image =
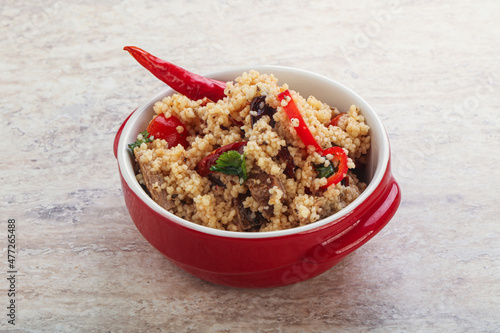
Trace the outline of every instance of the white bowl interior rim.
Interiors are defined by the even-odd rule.
[[[147,113],[151,115],[147,120],[143,120],[146,124],[152,116],[152,108],[155,102],[160,100],[165,96],[171,95],[174,91],[169,88],[163,90],[147,102],[140,106],[129,119],[123,129],[119,140],[117,157],[120,170],[125,181],[132,191],[144,202],[157,213],[187,228],[216,236],[248,239],[278,237],[307,232],[322,228],[341,217],[350,213],[364,200],[369,197],[380,183],[386,171],[389,161],[390,150],[388,138],[384,127],[380,119],[368,103],[352,90],[337,82],[324,76],[305,70],[280,66],[245,66],[207,74],[204,76],[224,80],[232,80],[243,73],[255,69],[261,73],[272,74],[278,78],[278,84],[289,83],[282,77],[300,77],[301,81],[308,82],[310,81],[338,91],[354,104],[361,109],[361,113],[370,127],[370,134],[373,142],[377,142],[377,162],[375,166],[372,165],[372,177],[365,191],[349,205],[337,213],[316,222],[306,225],[284,230],[264,232],[238,232],[216,229],[196,224],[179,217],[169,212],[160,206],[146,194],[137,181],[133,169],[130,155],[127,144],[134,141],[138,133],[134,125],[143,118],[143,114]],[[337,106],[334,101],[330,101],[310,93],[321,101],[327,103],[331,106]],[[303,90],[296,89],[291,83],[290,88],[299,92],[306,99],[310,94],[303,94]]]

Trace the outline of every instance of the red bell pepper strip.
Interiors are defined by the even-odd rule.
[[[346,175],[348,170],[347,161],[347,156],[342,148],[337,146],[334,146],[323,151],[322,154],[324,156],[331,155],[335,156],[333,157],[338,160],[339,164],[338,165],[337,170],[334,174],[327,178],[327,184],[321,187],[322,190],[326,190],[326,188],[333,184],[334,185],[340,182]]]
[[[226,86],[225,82],[207,78],[197,74],[188,71],[171,63],[158,58],[139,48],[134,46],[127,46],[123,49],[128,51],[138,62],[155,76],[176,91],[193,100],[198,100],[206,97],[215,102],[226,97],[224,90]]]
[[[331,125],[333,126],[337,126],[339,121],[341,120],[339,119],[345,116],[347,116],[347,113],[341,113],[337,115],[332,119],[332,120],[330,124]]]
[[[214,165],[219,157],[224,153],[233,150],[238,151],[238,153],[243,154],[243,149],[246,145],[248,141],[239,142],[233,143],[220,147],[213,151],[197,164],[196,169],[199,175],[203,177],[207,176],[211,172],[210,167]]]
[[[164,114],[160,114],[152,120],[149,124],[146,131],[156,139],[163,139],[167,141],[169,149],[175,147],[180,143],[184,148],[188,147],[187,137],[188,135],[187,130],[183,123],[177,118],[173,116],[166,118]],[[180,127],[183,129],[179,132],[178,127]]]
[[[346,175],[348,170],[347,161],[347,156],[341,147],[333,147],[323,150],[313,137],[299,111],[288,90],[287,90],[277,95],[280,101],[287,100],[288,104],[284,108],[287,115],[290,120],[294,118],[299,119],[299,126],[295,128],[298,135],[302,141],[307,146],[312,145],[318,153],[324,156],[331,154],[339,161],[339,164],[336,172],[331,176],[327,178],[327,184],[321,187],[323,191],[330,185],[339,183]]]
[[[289,90],[286,90],[278,95],[278,99],[281,101],[285,100],[287,101],[287,105],[283,107],[290,121],[294,118],[299,120],[299,126],[294,128],[302,141],[306,146],[312,145],[318,153],[322,153],[323,149],[321,147],[316,141],[307,126],[297,107],[290,94]]]

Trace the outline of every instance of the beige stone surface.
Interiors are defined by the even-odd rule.
[[[470,1],[418,0],[384,1],[221,1],[182,0],[110,1],[25,1],[3,0],[0,9],[0,109],[2,134],[0,168],[0,243],[2,247],[0,282],[0,331],[37,332],[488,332],[500,332],[500,230],[499,225],[500,171],[500,8],[497,0]],[[112,145],[115,132],[127,114],[164,86],[135,62],[121,47],[133,44],[196,72],[204,73],[241,65],[256,64],[284,65],[314,71],[344,83],[371,103],[383,120],[391,139],[393,168],[404,197],[395,217],[380,234],[325,274],[294,286],[265,290],[238,290],[206,283],[179,270],[146,242],[133,224],[124,205]],[[7,220],[11,218],[16,219],[17,235],[16,326],[7,323]]]

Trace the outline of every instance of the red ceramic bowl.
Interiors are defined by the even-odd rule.
[[[353,202],[340,212],[312,224],[286,230],[258,233],[243,233],[218,230],[198,225],[171,214],[158,205],[144,192],[134,176],[133,161],[127,147],[128,143],[134,142],[138,133],[146,128],[154,113],[153,104],[164,97],[175,93],[170,89],[166,89],[141,106],[124,121],[115,138],[114,151],[118,163],[125,202],[131,217],[141,234],[158,250],[180,268],[204,280],[227,286],[249,288],[258,288],[284,286],[306,280],[321,274],[341,261],[344,257],[364,244],[379,232],[395,214],[400,202],[400,190],[390,170],[390,148],[388,138],[382,122],[370,106],[357,94],[340,84],[326,77],[306,71],[291,68],[270,66],[257,66],[231,69],[206,76],[224,81],[233,80],[246,70],[255,69],[261,73],[274,74],[281,84],[285,83],[305,97],[311,95],[346,112],[353,103],[360,108],[366,122],[370,127],[372,145],[369,151],[369,162],[366,170],[368,183],[366,190]]]

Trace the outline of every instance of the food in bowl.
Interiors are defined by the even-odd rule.
[[[324,272],[361,247],[381,231],[397,211],[401,198],[399,187],[392,174],[390,164],[390,147],[388,137],[382,122],[374,110],[362,97],[343,85],[322,75],[288,67],[256,65],[240,67],[208,74],[207,77],[225,82],[232,81],[242,73],[254,69],[262,73],[273,73],[292,88],[305,96],[313,95],[323,102],[338,106],[339,110],[349,110],[351,103],[362,109],[364,120],[370,127],[370,139],[371,145],[363,178],[367,186],[357,199],[339,212],[319,221],[294,228],[265,232],[235,232],[207,227],[183,219],[162,208],[143,190],[137,181],[134,170],[135,161],[127,145],[136,139],[137,134],[145,129],[154,114],[153,107],[156,102],[173,94],[173,89],[166,88],[146,100],[128,117],[124,120],[115,137],[113,148],[117,161],[123,195],[130,216],[137,228],[147,241],[173,263],[182,269],[204,280],[227,286],[249,288],[266,288],[287,285],[307,280]]]
[[[344,113],[310,96],[306,99],[297,92],[288,89],[287,83],[278,86],[278,78],[252,70],[225,84],[224,97],[215,102],[205,97],[194,100],[180,93],[166,97],[154,105],[155,114],[145,131],[138,134],[137,141],[130,145],[138,165],[136,178],[159,205],[178,216],[204,226],[232,231],[270,231],[287,229],[312,223],[340,211],[360,195],[366,186],[354,172],[355,168],[366,163],[366,154],[370,146],[369,128],[359,110],[354,104]]]

